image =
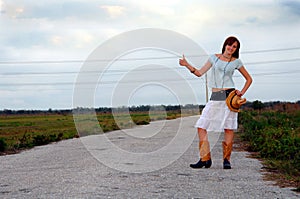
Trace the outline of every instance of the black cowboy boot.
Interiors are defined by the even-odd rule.
[[[231,169],[230,158],[232,150],[233,143],[227,144],[227,143],[223,141],[222,143],[223,145],[223,169]]]
[[[195,169],[205,167],[206,168],[210,168],[212,164],[212,163],[211,159],[210,159],[206,161],[202,161],[201,159],[195,164],[190,164],[190,167]]]
[[[225,158],[223,162],[223,169],[231,169],[231,165],[229,161]]]
[[[190,167],[193,168],[200,168],[204,167],[206,168],[210,168],[212,164],[210,152],[210,148],[209,143],[208,141],[200,141],[199,143],[200,159],[196,164],[190,164]]]

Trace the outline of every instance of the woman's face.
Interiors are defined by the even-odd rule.
[[[225,49],[225,53],[228,54],[232,55],[236,50],[238,46],[238,43],[235,41],[232,45],[228,45],[230,44],[226,45]]]

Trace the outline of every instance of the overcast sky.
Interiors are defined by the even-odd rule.
[[[26,0],[0,0],[0,43],[0,109],[56,109],[73,108],[73,91],[77,76],[85,61],[101,44],[114,37],[125,32],[143,28],[165,29],[184,35],[197,43],[207,54],[220,53],[223,42],[228,36],[235,35],[241,42],[240,57],[246,68],[253,76],[254,82],[245,96],[249,101],[259,100],[264,101],[289,101],[294,102],[300,99],[300,38],[300,0],[243,0],[239,1],[231,0],[220,1],[188,0],[109,0],[51,0],[46,1]],[[113,81],[106,83],[103,87],[100,82],[95,93],[95,107],[117,105],[162,104],[195,103],[184,99],[177,100],[186,94],[176,91],[181,89],[180,85],[187,81],[196,95],[196,103],[205,104],[205,83],[204,78],[196,78],[183,68],[179,66],[177,57],[167,52],[155,52],[150,50],[143,52],[132,52],[123,57],[130,57],[132,61],[114,63],[111,67],[122,68],[122,74],[107,74],[104,79]],[[129,97],[114,93],[116,87],[125,92],[128,81],[141,82],[130,91]],[[174,57],[171,61],[145,59],[143,63],[139,63],[131,57]],[[244,82],[239,73],[235,72],[236,88],[241,89]],[[124,97],[124,101],[112,104],[116,95],[118,99]],[[176,89],[165,83],[163,79],[175,85]],[[142,66],[156,63],[152,70],[147,66]],[[133,70],[132,65],[140,65]],[[152,74],[156,70],[164,71]],[[116,84],[121,79],[121,84]]]

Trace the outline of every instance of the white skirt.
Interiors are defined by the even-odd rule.
[[[213,131],[217,132],[224,131],[224,129],[229,129],[236,130],[238,126],[237,117],[238,119],[238,113],[236,112],[230,111],[226,103],[226,101],[209,101],[206,105],[202,111],[202,113],[195,125],[196,128],[200,128],[205,129],[208,131]]]

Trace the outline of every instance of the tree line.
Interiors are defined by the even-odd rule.
[[[47,110],[14,110],[8,109],[0,110],[0,115],[16,115],[21,114],[19,115],[34,114],[60,114],[64,115],[71,114],[75,111],[94,111],[97,113],[111,113],[114,111],[120,111],[125,110],[123,111],[138,112],[147,112],[151,110],[179,111],[183,109],[203,109],[204,105],[186,104],[188,105],[143,105],[126,107],[126,106],[114,108],[108,107],[88,108],[80,107],[72,109],[62,109],[54,110],[50,108]],[[271,109],[284,111],[293,110],[300,110],[300,100],[296,102],[282,102],[280,101],[264,102],[257,100],[252,102],[248,102],[241,108],[247,110],[251,109],[256,110],[264,110],[262,109],[273,110]]]

